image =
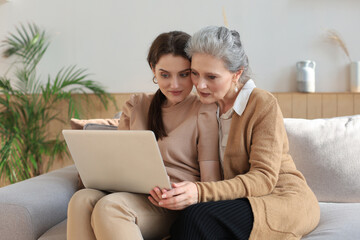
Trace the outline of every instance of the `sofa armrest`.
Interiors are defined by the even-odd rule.
[[[1,188],[0,189],[0,239],[6,239],[27,240],[32,239],[36,240],[45,232],[50,228],[65,219],[67,215],[67,207],[70,199],[77,189],[77,171],[74,165],[73,165],[43,175]]]

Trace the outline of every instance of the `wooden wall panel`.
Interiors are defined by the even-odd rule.
[[[313,119],[316,118],[328,118],[340,116],[345,116],[349,115],[360,114],[360,93],[352,93],[347,93],[275,93],[274,96],[276,96],[278,100],[280,107],[283,111],[284,117],[303,118]],[[306,100],[306,116],[303,103]]]
[[[358,95],[354,95],[354,114],[360,114],[360,94]]]
[[[337,115],[339,116],[343,116],[352,115],[354,112],[354,99],[352,94],[338,94],[337,99]]]
[[[337,94],[323,94],[322,97],[322,110],[323,118],[327,118],[336,117],[337,115]]]
[[[322,116],[322,95],[320,94],[310,94],[312,95],[307,95],[307,116],[306,118],[310,119],[321,118]]]
[[[282,111],[283,115],[285,118],[289,118],[292,117],[292,94],[277,94],[277,97],[279,105]]]
[[[307,95],[305,94],[298,94],[294,93],[292,97],[292,118],[307,118],[307,104],[308,106]]]

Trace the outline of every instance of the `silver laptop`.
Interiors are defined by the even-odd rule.
[[[153,132],[145,130],[123,130],[95,130],[91,131],[79,130],[62,130],[63,134],[72,157],[85,187],[90,188],[114,192],[121,191],[139,193],[148,193],[155,187],[170,189],[171,185]]]

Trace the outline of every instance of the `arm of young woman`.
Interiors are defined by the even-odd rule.
[[[198,159],[200,170],[200,176],[201,182],[206,182],[217,181],[221,180],[221,171],[219,157],[219,151],[218,140],[219,136],[218,123],[216,115],[217,106],[214,104],[202,104],[199,110],[197,128],[198,126],[198,134],[199,134],[197,147],[198,151]]]
[[[198,158],[200,170],[200,174],[201,182],[209,182],[221,180],[221,171],[219,159],[218,134],[218,123],[216,117],[216,111],[217,107],[214,103],[213,105],[202,105],[198,115],[198,122],[197,124],[199,137],[197,146],[198,150]],[[172,190],[168,191],[165,189],[154,188],[150,193],[149,199],[154,205],[174,210],[180,210],[198,202],[198,193],[197,186],[192,182],[185,181],[180,183],[172,183]]]
[[[130,119],[135,103],[136,105],[137,100],[137,96],[135,95],[131,95],[129,100],[124,104],[122,108],[122,112],[119,123],[118,128],[118,130],[129,130],[130,128]]]

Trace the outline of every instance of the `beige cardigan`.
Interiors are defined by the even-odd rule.
[[[268,92],[255,88],[252,93],[245,110],[241,116],[234,113],[232,120],[223,163],[225,180],[217,182],[196,183],[199,191],[199,201],[203,202],[234,199],[248,197],[254,214],[254,225],[249,239],[261,240],[297,239],[313,230],[318,224],[320,216],[320,211],[317,199],[307,184],[302,174],[297,170],[291,157],[288,153],[289,147],[287,136],[283,122],[282,114],[275,98]]]

